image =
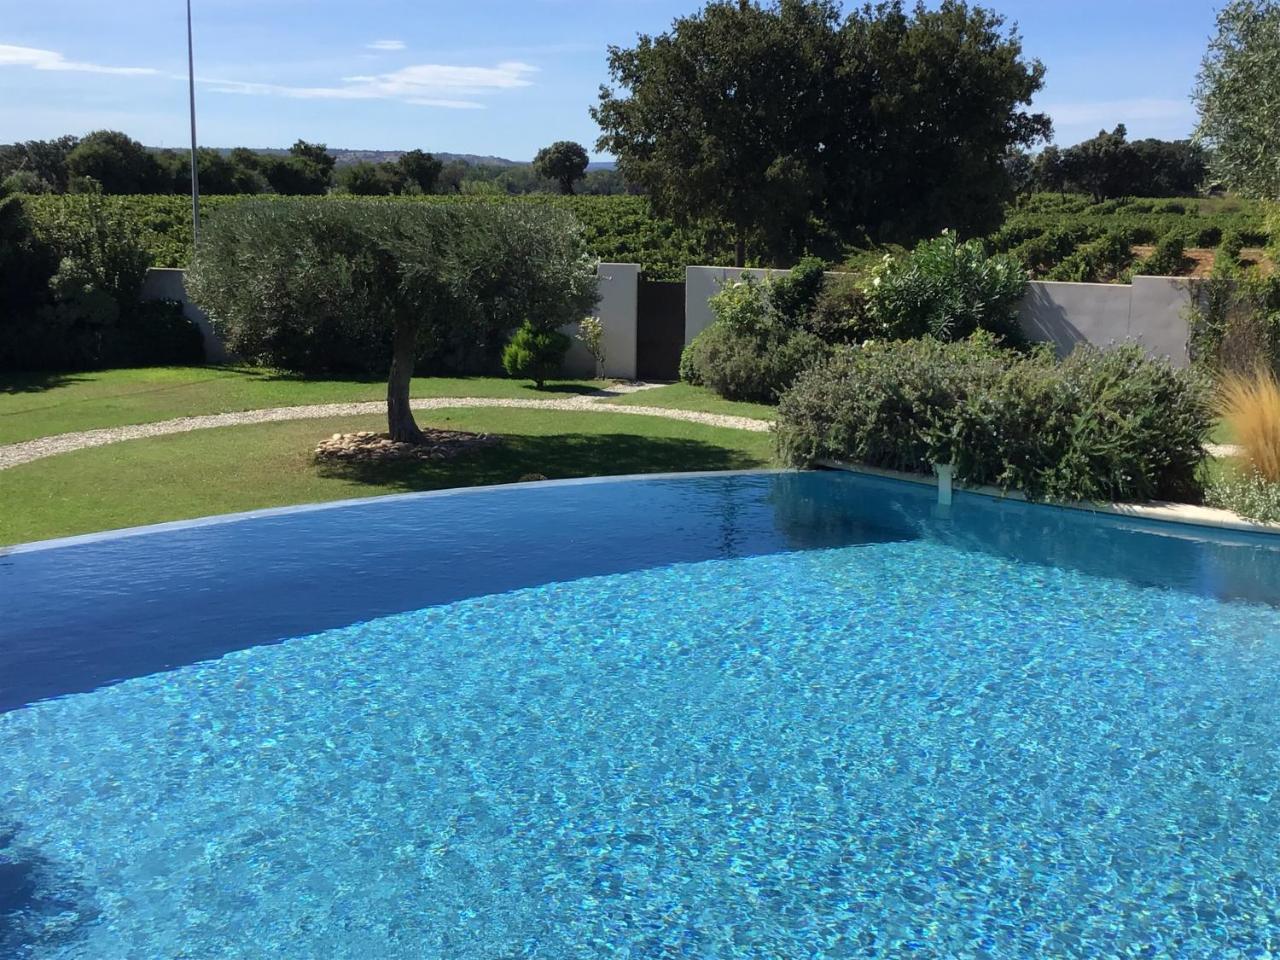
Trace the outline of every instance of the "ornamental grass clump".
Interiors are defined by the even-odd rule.
[[[1223,377],[1217,400],[1217,409],[1242,451],[1242,458],[1249,469],[1269,483],[1280,484],[1280,383],[1270,370],[1260,368],[1251,374],[1230,373]]]

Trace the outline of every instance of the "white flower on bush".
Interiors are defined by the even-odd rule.
[[[601,319],[597,316],[589,316],[582,319],[579,323],[579,330],[576,337],[584,346],[595,362],[596,369],[595,374],[597,378],[603,377],[605,357],[603,338],[604,331]]]

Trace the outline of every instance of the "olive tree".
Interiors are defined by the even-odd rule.
[[[1217,32],[1205,54],[1193,98],[1200,114],[1196,137],[1212,149],[1210,165],[1213,174],[1233,189],[1247,195],[1269,199],[1280,199],[1280,3],[1275,0],[1232,0],[1218,14]]]
[[[525,322],[538,329],[552,329],[585,316],[597,298],[593,263],[586,254],[580,227],[567,211],[520,205],[436,205],[380,201],[290,198],[246,201],[222,209],[207,224],[187,279],[190,295],[209,315],[231,350],[244,358],[291,370],[313,372],[318,345],[340,342],[342,351],[381,352],[388,378],[387,403],[388,432],[395,441],[420,442],[423,438],[410,410],[410,384],[417,358],[424,348],[452,343],[501,343],[514,328]]]

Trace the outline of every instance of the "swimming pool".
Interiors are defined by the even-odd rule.
[[[1264,957],[1280,951],[1280,550],[1267,538],[1105,518],[960,494],[948,510],[918,486],[840,474],[762,473],[545,484],[394,498],[19,549],[0,559],[0,956],[27,958],[987,957]]]

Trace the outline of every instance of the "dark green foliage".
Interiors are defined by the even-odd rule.
[[[114,194],[143,194],[161,192],[167,185],[163,171],[153,154],[140,143],[118,131],[100,130],[86,135],[66,156],[66,166],[71,181],[90,180],[99,185],[102,192]]]
[[[820,258],[806,257],[787,273],[772,280],[769,290],[770,303],[784,325],[791,327],[802,326],[806,317],[811,313],[824,287],[825,281],[825,264]]]
[[[1167,363],[1148,360],[1135,344],[1104,351],[1083,346],[1061,363],[1043,349],[1024,354],[1000,349],[988,337],[946,344],[930,339],[872,344],[840,351],[831,359],[805,372],[781,399],[776,436],[781,457],[795,466],[833,459],[910,472],[929,473],[933,463],[953,463],[960,482],[1018,488],[1032,496],[1071,500],[1133,500],[1194,498],[1198,493],[1197,471],[1204,457],[1202,446],[1213,423],[1206,384],[1193,372],[1173,370]]]
[[[830,232],[842,239],[913,240],[949,226],[971,234],[993,228],[1013,187],[1003,161],[1009,147],[1026,146],[1049,134],[1048,118],[1023,110],[1042,84],[1043,66],[1023,59],[1019,38],[993,12],[963,3],[945,2],[936,10],[893,2],[842,11],[828,0],[782,0],[774,5],[716,0],[657,37],[641,36],[633,49],[610,48],[609,67],[617,91],[605,88],[593,115],[604,132],[597,147],[616,156],[623,176],[646,189],[658,213],[680,222],[729,224],[741,265],[748,250],[771,263],[789,260],[819,233]]]
[[[538,389],[543,389],[546,380],[551,379],[561,372],[565,356],[571,345],[571,338],[557,330],[539,329],[526,322],[520,326],[505,347],[502,354],[502,366],[510,377],[532,379]]]
[[[1033,166],[1032,187],[1044,191],[1070,191],[1088,193],[1095,201],[1132,196],[1157,197],[1189,195],[1200,189],[1207,175],[1207,157],[1202,147],[1189,141],[1164,141],[1150,138],[1129,143],[1125,126],[1121,123],[1111,132],[1101,131],[1094,137],[1066,149],[1046,148]],[[1097,212],[1111,212],[1100,207]]]
[[[571,195],[575,192],[574,185],[585,176],[589,158],[585,149],[582,145],[572,141],[559,141],[539,150],[533,161],[533,172],[540,177],[553,181],[557,184],[562,194]]]
[[[131,222],[114,215],[100,196],[89,193],[36,233],[27,226],[21,203],[15,198],[0,202],[0,369],[59,370],[197,362],[204,358],[200,331],[174,305],[141,302],[139,298],[149,259]]]
[[[868,309],[867,298],[860,277],[848,274],[842,274],[828,278],[808,315],[802,319],[802,326],[827,344],[857,343],[873,337],[874,331]]]
[[[435,191],[443,166],[442,162],[430,154],[415,148],[403,154],[396,162],[401,175],[402,185],[398,192],[428,194]]]

